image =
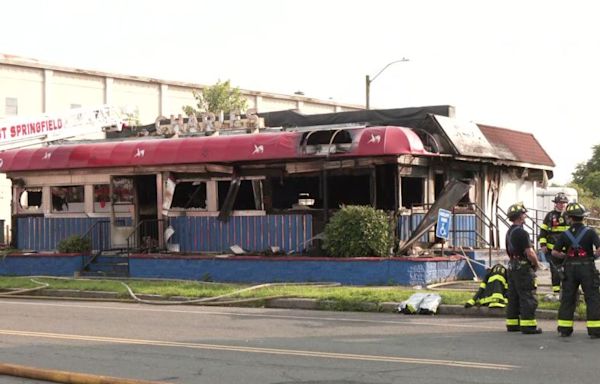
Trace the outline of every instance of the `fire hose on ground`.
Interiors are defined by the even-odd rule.
[[[5,375],[52,382],[68,384],[169,384],[165,382],[120,378],[107,376],[86,374],[65,371],[44,369],[37,368],[26,366],[11,364],[0,363],[0,375]]]

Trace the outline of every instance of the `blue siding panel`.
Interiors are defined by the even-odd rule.
[[[477,242],[476,229],[476,216],[473,214],[454,214],[449,226],[450,231],[450,235],[449,239],[457,246],[470,247],[476,247]],[[420,223],[423,220],[424,214],[401,215],[398,220],[397,227],[398,235],[400,240],[407,240],[411,236],[412,232]],[[427,233],[419,238],[419,242],[427,242],[428,240]]]
[[[471,247],[476,247],[477,238],[476,235],[476,218],[474,214],[455,214],[450,222],[450,238],[456,246]]]
[[[105,221],[109,218],[55,218],[33,217],[17,217],[17,247],[20,249],[30,249],[38,251],[54,251],[60,241],[72,235],[82,235],[98,221]],[[93,249],[106,249],[110,247],[110,231],[107,223],[97,225],[95,230],[91,233],[92,245]],[[131,226],[131,219],[126,219],[126,222]]]
[[[307,240],[312,237],[312,217],[308,215],[268,215],[264,216],[234,216],[227,222],[221,222],[215,217],[176,217],[171,219],[171,224],[175,230],[171,243],[179,243],[181,252],[228,252],[230,247],[237,244],[248,252],[261,252],[266,250],[271,246],[278,246],[284,252],[304,250],[309,244],[305,244]]]
[[[398,235],[400,240],[405,240],[409,239],[412,233],[417,227],[423,219],[424,214],[413,214],[411,215],[401,215],[398,220]],[[419,239],[420,242],[427,242],[427,234],[422,235]]]

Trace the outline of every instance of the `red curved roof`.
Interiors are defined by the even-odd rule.
[[[69,144],[45,147],[10,150],[0,153],[0,172],[42,170],[81,169],[105,167],[142,166],[213,163],[230,163],[292,159],[313,158],[319,155],[301,153],[302,132],[277,132],[269,133],[192,137],[164,139],[144,139],[128,141]],[[370,127],[352,130],[353,142],[351,149],[347,152],[339,154],[330,154],[331,158],[412,154],[421,155],[435,155],[425,150],[419,137],[409,128],[386,126],[388,127]]]

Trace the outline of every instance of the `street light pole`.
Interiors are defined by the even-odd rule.
[[[371,81],[369,75],[366,75],[366,110],[369,110],[370,108],[370,85]]]
[[[403,57],[402,59],[394,61],[391,62],[386,65],[372,78],[371,79],[369,75],[366,75],[366,110],[370,110],[370,86],[373,81],[386,69],[390,66],[396,63],[403,62],[407,62],[410,60],[407,58]]]

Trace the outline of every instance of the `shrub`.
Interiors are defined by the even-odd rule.
[[[92,246],[90,240],[79,235],[72,235],[65,239],[63,239],[57,244],[57,248],[59,252],[64,253],[83,253],[91,251]]]
[[[340,210],[334,214],[325,228],[325,232],[324,247],[330,256],[343,257],[386,256],[389,254],[393,241],[391,230],[390,222],[386,214],[380,210],[376,210],[369,206],[342,206]]]

